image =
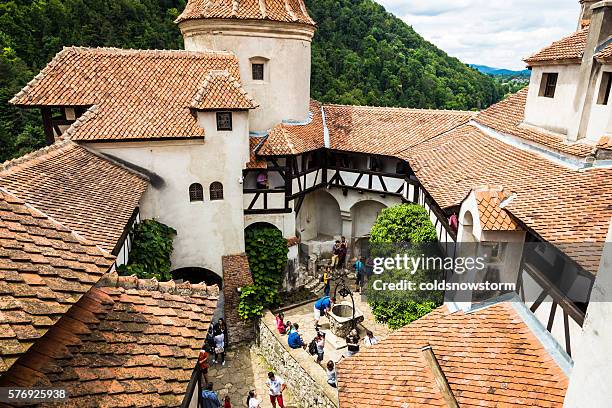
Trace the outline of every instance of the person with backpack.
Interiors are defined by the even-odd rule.
[[[208,383],[205,390],[203,390],[201,394],[202,398],[202,408],[221,408],[221,403],[217,395],[213,390],[213,383]]]
[[[324,358],[325,338],[325,333],[321,332],[318,332],[316,337],[315,339],[315,343],[316,363],[321,364]]]
[[[316,301],[313,308],[314,316],[315,329],[318,329],[319,325],[319,321],[322,314],[327,315],[335,302],[335,298],[331,298],[328,296],[324,296]]]

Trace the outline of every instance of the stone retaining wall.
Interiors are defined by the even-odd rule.
[[[331,387],[327,384],[327,377],[324,369],[319,366],[309,355],[301,350],[291,350],[286,343],[286,336],[281,336],[276,332],[274,324],[274,317],[271,312],[267,311],[259,321],[257,337],[260,350],[263,356],[273,368],[274,372],[284,379],[294,398],[302,408],[338,408],[338,399],[336,389]]]

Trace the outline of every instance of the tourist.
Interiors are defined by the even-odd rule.
[[[326,267],[324,270],[323,274],[324,292],[324,296],[329,296],[331,288],[331,272],[330,268]]]
[[[358,352],[359,352],[359,343],[360,339],[356,329],[352,329],[346,339],[347,347],[347,357],[350,357],[354,355]]]
[[[255,390],[250,390],[248,395],[247,398],[247,407],[250,408],[261,408],[261,401],[257,399],[257,394]]]
[[[284,315],[281,311],[276,317],[276,324],[278,332],[282,335],[287,333],[287,326],[284,321]]]
[[[208,362],[209,355],[208,351],[204,348],[200,350],[200,351],[198,359],[198,363],[200,368],[201,375],[203,380],[203,384],[208,384],[208,371],[209,367]]]
[[[344,236],[341,237],[341,238],[339,254],[338,255],[338,265],[341,269],[345,267],[345,263],[348,250],[348,245]]]
[[[339,263],[339,258],[341,250],[341,245],[339,240],[336,240],[334,245],[332,249],[331,265],[329,265],[333,268],[337,268],[337,267]]]
[[[227,346],[229,344],[228,337],[228,332],[226,324],[223,318],[220,318],[218,321],[218,325],[224,336],[224,344]]]
[[[452,231],[457,232],[458,230],[458,217],[456,212],[453,212],[449,219],[449,225]]]
[[[306,349],[306,346],[303,340],[298,331],[299,327],[298,323],[294,323],[293,326],[292,330],[288,336],[288,344],[290,348],[295,349],[302,348]]]
[[[355,270],[356,279],[355,282],[357,287],[357,291],[359,291],[363,284],[364,283],[365,267],[362,257],[358,257],[356,261],[353,266]]]
[[[268,372],[268,379],[266,383],[269,390],[271,404],[275,408],[277,401],[280,408],[284,408],[283,398],[282,393],[286,388],[284,381],[279,377],[275,376],[274,372]]]
[[[225,335],[218,326],[214,338],[215,343],[214,354],[214,358],[213,363],[220,362],[224,367],[225,363]]]
[[[327,371],[327,383],[331,386],[335,388],[337,387],[337,378],[334,361],[330,360],[329,360],[326,365]]]
[[[328,296],[324,296],[316,301],[313,308],[314,316],[315,329],[319,328],[319,321],[322,314],[327,315],[331,309],[335,301],[335,299]]]
[[[364,345],[367,347],[369,347],[374,345],[378,343],[378,341],[376,337],[374,335],[372,331],[368,330],[366,332],[366,336],[364,339]]]
[[[292,322],[288,320],[285,324],[286,332],[287,335],[291,334],[294,330],[294,324],[292,324]]]
[[[317,335],[315,339],[316,345],[316,363],[321,364],[324,358],[325,338],[325,333],[321,332],[317,332]]]
[[[213,383],[208,383],[205,390],[203,390],[201,394],[202,398],[202,408],[220,408],[221,404],[216,393],[213,390]]]
[[[269,184],[268,183],[268,177],[267,173],[262,171],[257,175],[256,180],[256,185],[257,189],[268,189]]]
[[[224,399],[224,403],[223,408],[232,408],[230,396],[228,395],[226,395]]]

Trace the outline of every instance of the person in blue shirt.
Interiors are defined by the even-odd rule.
[[[304,343],[302,338],[298,332],[299,326],[297,323],[294,323],[290,332],[288,336],[288,343],[289,347],[293,349],[304,348],[306,347],[305,343]]]
[[[216,393],[213,390],[213,384],[208,382],[206,389],[202,391],[202,398],[201,402],[202,408],[220,408],[221,404]]]
[[[315,302],[313,311],[314,311],[315,328],[319,328],[319,321],[322,314],[326,315],[331,309],[335,301],[335,299],[328,296],[324,296]]]
[[[357,290],[359,291],[363,284],[365,279],[364,280],[365,274],[365,266],[363,261],[363,257],[361,257],[356,260],[354,267],[356,276],[356,280]]]

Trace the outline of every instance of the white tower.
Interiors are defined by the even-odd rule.
[[[239,59],[241,80],[243,86],[259,105],[258,109],[250,112],[249,121],[250,131],[265,131],[284,120],[304,121],[307,117],[309,108],[311,63],[311,43],[315,30],[315,23],[309,16],[302,0],[189,0],[184,12],[176,20],[183,35],[186,50],[199,51],[207,49],[233,51]]]

